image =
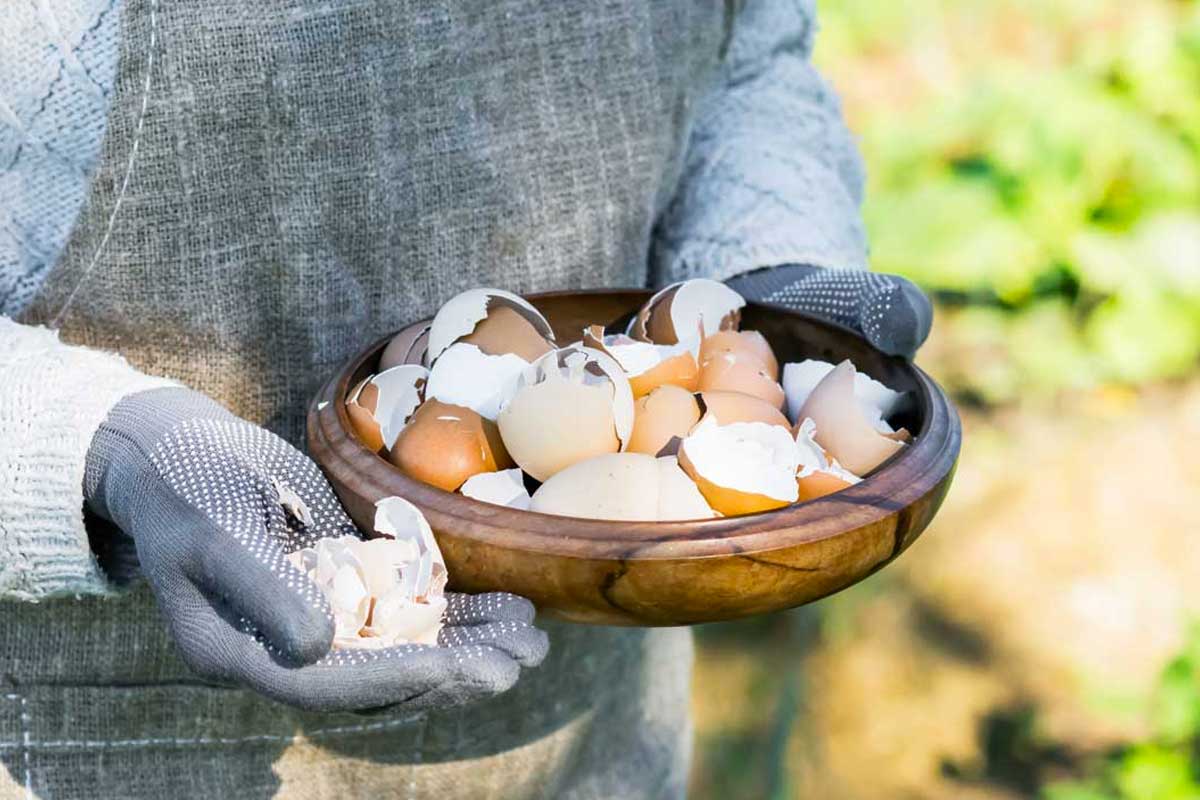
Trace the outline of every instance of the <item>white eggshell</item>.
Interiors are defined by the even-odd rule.
[[[866,474],[904,446],[903,442],[885,436],[877,426],[878,419],[872,407],[866,407],[857,398],[854,365],[847,360],[840,363],[822,379],[812,391],[798,412],[799,417],[811,419],[815,426],[814,439],[828,454],[856,476]]]
[[[429,371],[418,365],[398,365],[377,374],[371,380],[378,388],[379,392],[375,415],[386,448],[391,449],[404,426],[422,401],[423,384],[429,379]]]
[[[706,519],[718,516],[709,505],[696,485],[679,466],[675,456],[658,457],[659,480],[658,487],[659,495],[657,520],[664,521]]]
[[[457,343],[445,350],[433,365],[425,389],[425,396],[446,403],[470,408],[486,419],[494,421],[516,391],[521,375],[529,366],[528,362],[515,354],[487,355],[473,344]]]
[[[531,499],[525,487],[521,469],[511,469],[477,474],[468,479],[459,490],[463,495],[480,501],[522,510],[529,510]]]
[[[785,393],[788,416],[794,422],[799,421],[799,412],[813,390],[836,366],[828,362],[810,359],[800,362],[788,363],[784,365],[781,382]],[[893,390],[862,372],[856,371],[854,381],[854,395],[879,430],[888,434],[893,429],[886,423],[886,418],[899,411],[906,400],[908,393]]]
[[[719,426],[711,416],[706,416],[680,444],[680,448],[699,476],[717,486],[747,494],[763,496],[793,503],[799,496],[795,478],[800,457],[790,431],[779,426],[760,422],[742,422]]]

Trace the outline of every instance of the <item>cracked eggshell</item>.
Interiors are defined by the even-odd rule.
[[[814,440],[833,458],[855,475],[865,475],[903,447],[908,432],[884,433],[877,429],[875,415],[858,401],[855,392],[855,367],[847,360],[840,363],[816,385],[798,412],[799,420],[811,419],[815,426]]]
[[[531,498],[524,484],[522,472],[518,467],[506,470],[476,474],[468,479],[459,490],[463,495],[480,501],[522,510],[529,510]]]
[[[779,364],[770,345],[762,334],[757,331],[729,331],[718,331],[718,332],[704,338],[700,345],[698,359],[701,369],[709,361],[726,354],[730,354],[740,361],[755,361],[774,381],[779,379]]]
[[[596,455],[624,450],[628,443],[633,425],[634,405],[628,382],[616,361],[601,351],[574,345],[548,354],[526,370],[514,395],[497,419],[505,446],[518,466],[537,480],[544,481],[562,469]]]
[[[430,371],[425,393],[427,398],[470,408],[488,420],[494,420],[515,391],[522,374],[530,364],[515,354],[492,355],[486,354],[473,344],[456,343],[444,351]]]
[[[627,333],[636,340],[670,345],[710,336],[721,330],[736,330],[740,319],[740,311],[745,305],[745,298],[722,283],[707,279],[693,279],[665,287],[650,298],[631,322]]]
[[[392,446],[399,433],[422,400],[429,372],[419,365],[399,365],[364,379],[351,390],[346,401],[346,409],[353,429],[364,445],[377,452]]]
[[[797,475],[799,501],[813,500],[836,492],[860,482],[860,478],[846,470],[835,461],[830,461],[826,453],[815,440],[815,423],[810,419],[805,419],[797,426],[796,437],[800,465]]]
[[[742,422],[760,422],[785,428],[791,431],[791,425],[781,411],[770,403],[759,397],[739,392],[721,391],[706,391],[698,394],[705,418],[711,417],[720,425]]]
[[[494,423],[485,419],[471,409],[428,399],[421,405],[400,434],[387,456],[391,462],[412,477],[447,491],[456,491],[467,479],[476,474],[510,468],[513,464]]]
[[[611,453],[582,460],[556,472],[533,493],[530,510],[542,513],[591,519],[634,521],[655,521],[658,517],[659,491],[659,468],[653,456],[636,453]]]
[[[661,385],[673,385],[682,387],[690,391],[695,391],[699,374],[695,344],[659,345],[634,340],[624,335],[604,336],[601,326],[593,326],[585,330],[582,344],[601,351],[610,356],[618,363],[628,378],[634,399],[642,397]]]
[[[634,422],[627,450],[631,452],[655,455],[671,452],[699,421],[701,416],[700,406],[692,393],[678,386],[664,385],[637,400],[635,404]]]
[[[796,501],[798,496],[796,475],[800,460],[792,434],[778,426],[758,422],[718,425],[714,419],[705,419],[681,443],[678,456],[680,466],[692,478],[711,507],[726,516],[759,512],[781,507]]]
[[[771,377],[756,360],[741,357],[729,352],[723,352],[715,356],[702,367],[700,373],[699,388],[701,392],[715,391],[738,392],[758,397],[778,409],[782,409],[786,403],[783,388],[777,383]]]
[[[469,339],[483,351],[493,355],[515,353],[530,361],[552,348],[554,337],[550,325],[532,304],[515,294],[499,289],[481,288],[462,292],[443,304],[432,321],[429,332],[427,358],[429,364],[434,364],[447,349],[456,342]],[[547,347],[535,354],[539,348],[538,337],[546,341]],[[493,312],[500,309],[507,309],[492,321]]]
[[[810,359],[805,361],[785,364],[783,370],[782,383],[786,398],[788,416],[797,422],[801,421],[800,410],[816,386],[834,369],[836,365],[823,361]],[[876,428],[885,433],[892,433],[892,428],[886,423],[886,419],[901,409],[908,398],[908,393],[893,390],[866,374],[856,371],[854,381],[854,394],[872,419]]]
[[[714,518],[718,515],[709,505],[693,480],[680,468],[676,456],[658,457],[657,464],[659,473],[658,488],[659,495],[657,521],[678,521]]]

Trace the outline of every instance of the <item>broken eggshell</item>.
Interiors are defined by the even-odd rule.
[[[383,537],[367,540],[349,536],[320,539],[315,546],[290,553],[286,558],[318,586],[330,604],[335,620],[334,649],[375,649],[411,643],[436,644],[446,606],[444,592],[447,576],[444,561],[429,527],[420,511],[402,498],[392,497],[378,501],[374,526]]]
[[[686,436],[701,418],[701,409],[695,395],[683,388],[671,385],[665,385],[636,400],[634,422],[627,451],[652,455],[660,455],[673,450],[681,439]]]
[[[757,331],[748,330],[740,331],[727,330],[718,332],[704,338],[700,345],[698,359],[701,368],[711,360],[728,354],[740,361],[755,361],[774,381],[779,379],[779,365],[772,349],[763,335]]]
[[[798,499],[796,476],[799,466],[799,456],[792,433],[775,425],[758,422],[718,425],[714,418],[703,419],[680,445],[678,456],[680,466],[691,477],[713,509],[727,516],[759,512],[785,506]]]
[[[462,486],[460,491],[464,496],[484,502],[521,510],[528,510],[530,506],[530,496],[524,484],[522,472],[518,467],[501,471],[480,473],[469,478]]]
[[[635,399],[646,395],[662,385],[675,385],[691,391],[696,391],[699,375],[695,342],[672,345],[658,345],[647,342],[639,342],[623,334],[604,336],[602,326],[592,326],[584,331],[582,344],[601,351],[612,357],[625,372]]]
[[[783,388],[774,380],[757,359],[727,351],[717,354],[700,369],[699,388],[701,392],[716,391],[737,392],[758,397],[777,409],[782,409],[785,404],[785,396]]]
[[[878,419],[870,408],[865,408],[856,395],[856,370],[848,359],[839,364],[822,379],[811,392],[798,412],[798,420],[810,419],[815,425],[814,439],[833,458],[855,475],[865,475],[902,448],[909,435],[904,429],[893,433],[882,432],[877,428]]]
[[[425,397],[472,409],[486,419],[494,421],[516,390],[522,374],[529,367],[529,363],[516,354],[491,355],[484,352],[477,345],[461,342],[448,347],[435,362],[430,370],[425,390]]]
[[[832,363],[811,359],[800,362],[784,364],[782,383],[786,399],[788,417],[800,423],[799,412],[813,390],[836,367]],[[854,381],[854,395],[872,419],[876,428],[885,433],[889,433],[893,430],[886,422],[887,418],[902,409],[909,397],[908,393],[893,390],[866,374],[856,371]]]
[[[780,426],[790,431],[792,427],[782,412],[772,404],[759,397],[739,392],[723,391],[706,391],[698,394],[704,414],[704,418],[712,417],[718,424],[722,425],[740,422],[759,422]]]
[[[736,330],[746,300],[735,291],[722,283],[708,279],[693,279],[665,287],[654,295],[645,303],[631,322],[627,333],[636,340],[658,344],[671,345],[713,335],[721,330]]]
[[[544,481],[562,469],[596,455],[625,450],[633,427],[634,403],[628,380],[615,360],[599,350],[573,345],[547,354],[525,371],[514,394],[496,419],[504,444],[516,464],[535,479]]]
[[[838,462],[830,460],[824,450],[815,440],[815,423],[810,419],[805,419],[796,427],[796,444],[798,449],[799,469],[797,473],[798,499],[804,501],[815,499],[834,493],[860,482],[860,478],[842,467]]]
[[[421,364],[428,345],[428,338],[430,326],[426,325],[418,329],[402,331],[391,339],[380,355],[379,370],[383,371],[399,365],[408,364]]]
[[[473,475],[509,468],[513,463],[502,441],[495,424],[468,408],[430,399],[421,405],[401,432],[388,454],[388,459],[410,476],[447,491],[455,491]]]
[[[377,452],[391,447],[407,421],[421,402],[428,377],[428,370],[418,365],[399,365],[368,377],[355,386],[346,399],[346,409],[353,429],[365,446]]]
[[[433,365],[450,346],[461,340],[474,345],[489,355],[516,354],[529,363],[553,348],[554,337],[550,325],[536,308],[523,298],[510,292],[492,288],[479,288],[460,293],[441,306],[431,323],[428,340],[427,363]]]

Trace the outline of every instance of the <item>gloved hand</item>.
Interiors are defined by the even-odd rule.
[[[929,335],[932,322],[932,306],[927,296],[913,283],[902,277],[859,270],[834,270],[806,265],[783,265],[738,275],[726,283],[748,299],[790,307],[845,325],[861,333],[877,348],[886,353],[911,358]]]
[[[358,710],[400,705],[413,710],[462,704],[504,691],[515,683],[521,666],[536,666],[548,651],[546,635],[531,625],[535,609],[526,599],[502,593],[475,596],[447,593],[448,609],[438,646],[406,645],[384,650],[330,650],[334,629],[332,613],[320,590],[284,556],[321,538],[358,533],[316,465],[277,436],[238,418],[200,393],[170,387],[127,396],[114,407],[89,446],[84,491],[91,510],[113,522],[132,538],[141,564],[184,660],[204,678],[246,686],[282,702],[310,710]],[[281,486],[299,496],[312,516],[306,525],[281,505]]]

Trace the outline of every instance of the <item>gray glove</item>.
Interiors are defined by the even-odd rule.
[[[500,593],[473,596],[447,593],[448,610],[438,646],[408,645],[381,650],[331,650],[334,626],[331,610],[318,588],[284,558],[287,553],[313,545],[318,539],[358,533],[315,463],[277,436],[238,418],[201,394],[173,387],[134,394],[117,403],[94,437],[86,460],[85,495],[90,508],[128,534],[184,660],[204,678],[246,686],[279,701],[310,710],[357,710],[399,705],[412,710],[461,704],[505,691],[516,682],[520,666],[536,666],[548,651],[546,635],[531,625],[535,609],[525,598]],[[309,525],[293,517],[280,502],[280,485],[298,494],[310,513]]]
[[[786,306],[845,325],[864,335],[874,346],[886,353],[911,358],[929,335],[932,322],[932,306],[927,296],[913,283],[902,277],[859,270],[833,270],[807,265],[781,265],[744,274],[726,281],[729,286],[751,300]]]

